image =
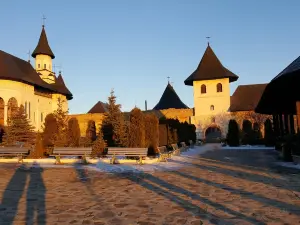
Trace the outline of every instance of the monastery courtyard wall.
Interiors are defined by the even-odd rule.
[[[91,120],[95,121],[96,125],[97,133],[100,128],[103,120],[104,118],[104,114],[102,113],[94,113],[92,114],[89,113],[85,114],[71,114],[67,116],[70,118],[76,118],[78,121],[81,133],[81,137],[86,135],[86,130],[88,125],[88,121]],[[189,123],[190,122],[190,118],[193,114],[193,109],[167,109],[165,110],[157,110],[161,112],[160,113],[168,119],[177,119],[181,122],[185,122]]]

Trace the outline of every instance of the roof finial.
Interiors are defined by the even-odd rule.
[[[206,38],[208,41],[208,47],[209,45],[209,39],[212,37],[207,36]]]
[[[28,56],[28,63],[30,63],[30,53],[31,55],[30,49],[28,53],[27,52]]]
[[[46,18],[44,14],[42,18],[43,22],[42,27],[46,26],[45,25],[45,22]]]
[[[170,77],[168,75],[167,80],[168,78],[168,84],[170,84],[170,79],[169,81]]]

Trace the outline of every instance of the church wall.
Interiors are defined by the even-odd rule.
[[[13,97],[17,100],[18,106],[23,105],[27,109],[26,111],[27,115],[31,122],[34,127],[35,127],[36,131],[41,130],[41,127],[47,114],[52,113],[57,107],[57,98],[60,97],[65,100],[67,98],[59,94],[53,94],[51,98],[46,97],[34,94],[34,86],[15,81],[5,80],[0,80],[0,96],[4,101],[4,107],[5,115],[3,119],[4,121],[4,125],[6,125],[7,113],[7,106],[9,99]],[[68,103],[69,102],[65,101],[64,108],[67,109],[68,107]]]

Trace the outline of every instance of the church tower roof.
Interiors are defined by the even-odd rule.
[[[185,85],[193,86],[193,81],[210,80],[216,79],[229,78],[229,82],[233,82],[237,80],[239,77],[224,67],[215,54],[209,44],[208,45],[202,58],[196,70],[184,81]]]
[[[90,113],[104,113],[108,111],[108,104],[104,103],[100,101],[99,101],[87,112]]]
[[[160,110],[173,108],[178,109],[188,109],[189,107],[187,106],[182,102],[172,86],[171,85],[169,82],[168,84],[160,99],[158,103],[153,109],[154,110]]]
[[[39,41],[35,49],[32,54],[33,59],[34,58],[39,54],[47,55],[51,57],[53,60],[55,57],[55,56],[50,47],[48,43],[48,42],[44,26],[43,24],[41,34],[39,40]]]

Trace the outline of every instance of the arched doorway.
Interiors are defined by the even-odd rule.
[[[211,143],[220,142],[220,140],[222,136],[222,135],[221,131],[219,127],[215,125],[212,125],[208,127],[205,132],[205,138],[206,142]]]
[[[16,99],[16,98],[13,97],[9,99],[7,105],[7,120],[9,121],[13,114],[17,111],[18,107],[18,103]]]

